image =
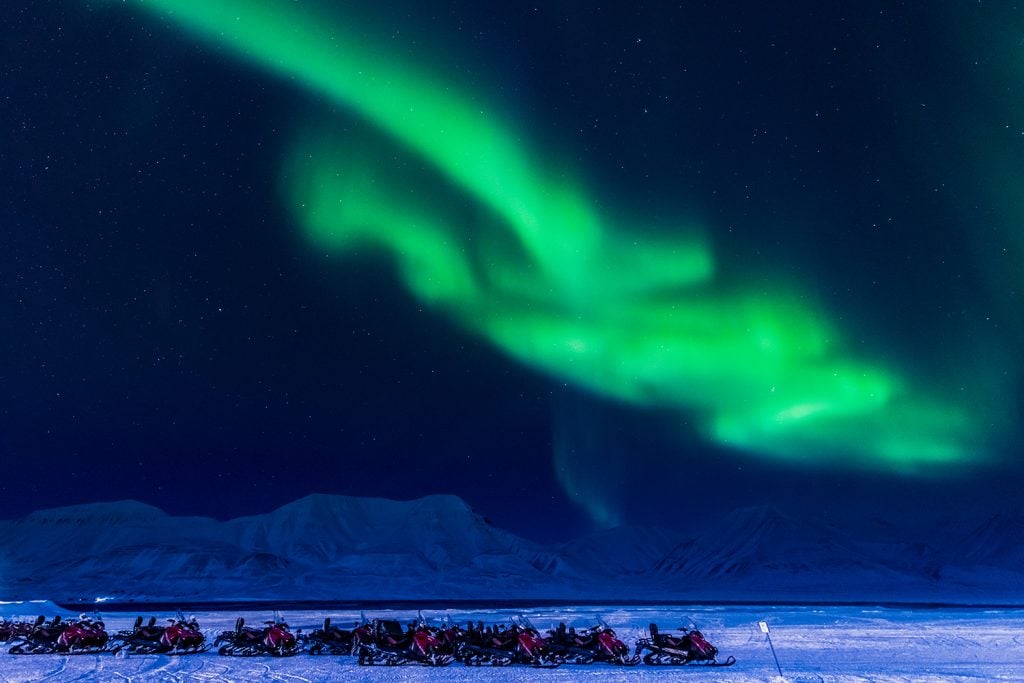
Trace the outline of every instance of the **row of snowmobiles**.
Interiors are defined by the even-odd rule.
[[[322,627],[305,634],[292,631],[282,617],[277,613],[261,627],[247,626],[241,616],[236,621],[234,629],[220,632],[212,643],[220,656],[292,656],[304,651],[312,655],[354,655],[360,665],[401,665],[446,666],[456,661],[469,666],[509,666],[518,664],[550,669],[564,664],[583,665],[597,663],[632,667],[642,661],[649,666],[680,665],[729,666],[736,662],[733,656],[719,662],[717,649],[697,629],[677,629],[675,633],[664,633],[652,622],[649,637],[639,639],[633,652],[600,618],[596,625],[578,630],[563,623],[543,634],[524,616],[512,617],[507,624],[486,625],[481,621],[460,626],[446,619],[438,626],[431,626],[421,615],[404,629],[397,619],[364,619],[350,630],[337,627],[326,617]],[[10,642],[9,654],[94,654],[109,651],[120,657],[130,654],[162,654],[185,655],[205,652],[211,648],[194,617],[185,618],[180,612],[165,625],[158,625],[154,616],[145,624],[140,615],[131,629],[108,635],[101,619],[82,614],[76,619],[63,620],[58,616],[48,621],[41,616],[33,622],[0,622],[0,642]]]
[[[323,626],[302,637],[303,648],[312,655],[355,655],[361,665],[394,665],[415,664],[430,666],[445,666],[455,661],[471,666],[507,666],[518,664],[547,668],[568,664],[604,663],[622,666],[634,666],[642,661],[649,665],[681,665],[730,666],[736,662],[733,656],[718,662],[718,650],[696,629],[677,629],[677,634],[663,634],[654,623],[650,624],[650,637],[638,640],[634,653],[602,619],[594,626],[578,630],[561,623],[543,636],[526,617],[514,617],[506,624],[490,625],[468,622],[465,628],[446,620],[439,626],[429,626],[421,616],[404,629],[397,620],[365,620],[349,631],[332,624],[330,618],[325,619]]]
[[[84,614],[72,619],[63,619],[58,615],[48,621],[41,614],[34,622],[12,621],[0,621],[0,642],[10,642],[9,654],[95,654],[109,651],[122,656],[129,653],[148,654],[188,654],[206,651],[205,638],[194,617],[187,619],[179,613],[176,617],[168,620],[168,625],[157,625],[154,617],[145,625],[141,616],[137,618],[132,629],[118,632],[112,636],[106,631],[104,622],[98,617],[94,618]]]
[[[109,635],[102,620],[83,614],[74,619],[63,619],[58,615],[48,621],[41,615],[34,622],[0,621],[0,642],[10,642],[9,654],[92,654],[111,652],[117,656],[132,654],[158,654],[185,655],[205,652],[211,648],[195,617],[185,617],[179,612],[175,618],[168,619],[166,625],[157,624],[154,616],[145,623],[142,616],[137,617],[132,628]],[[235,629],[219,633],[213,644],[221,655],[248,656],[266,654],[277,656],[290,656],[302,651],[295,635],[289,631],[288,624],[276,615],[273,620],[265,622],[265,628],[246,627],[242,618],[237,619]]]

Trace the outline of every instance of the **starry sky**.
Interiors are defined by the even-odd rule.
[[[17,0],[0,7],[0,278],[0,516],[78,502],[134,498],[176,513],[226,517],[263,512],[312,492],[407,498],[433,493],[456,493],[500,526],[541,541],[622,523],[684,524],[685,513],[719,514],[738,506],[771,503],[798,514],[907,519],[933,512],[935,499],[980,512],[1020,508],[1024,257],[1024,13],[1010,5],[980,3],[790,3],[785,10],[716,3],[436,2],[341,3],[324,0],[59,0],[44,5]]]

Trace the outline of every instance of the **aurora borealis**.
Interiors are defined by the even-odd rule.
[[[361,260],[380,264],[429,315],[453,328],[450,344],[483,342],[513,364],[570,393],[552,408],[548,457],[565,493],[602,524],[626,519],[606,478],[632,456],[609,452],[583,460],[566,452],[602,446],[572,443],[586,427],[563,429],[566,402],[609,403],[596,410],[656,415],[665,438],[659,459],[682,469],[709,448],[732,464],[851,476],[941,480],[1004,465],[1015,432],[1020,350],[1018,202],[1013,199],[1020,169],[995,133],[976,146],[967,135],[940,151],[917,124],[988,132],[995,118],[1021,129],[1019,98],[1002,97],[992,83],[1015,78],[1011,59],[996,49],[968,87],[992,95],[984,112],[928,109],[921,64],[899,60],[898,23],[880,28],[865,10],[861,34],[865,82],[890,59],[913,86],[903,99],[886,89],[871,106],[894,111],[905,154],[883,137],[873,158],[894,154],[905,163],[863,174],[865,186],[841,185],[855,174],[844,167],[815,196],[766,173],[762,186],[780,182],[777,198],[739,212],[750,183],[708,190],[699,177],[675,192],[670,181],[635,182],[617,176],[611,163],[545,128],[567,115],[541,98],[509,94],[516,61],[470,41],[453,46],[451,32],[405,19],[406,31],[380,29],[408,9],[373,10],[317,1],[139,0],[127,3],[79,2],[90,22],[127,21],[145,28],[139,47],[174,44],[178,55],[201,55],[288,99],[310,102],[276,118],[282,132],[274,163],[252,170],[277,189],[259,201],[276,203],[285,217],[273,229],[296,232],[305,248],[336,257],[329,269],[345,272]],[[651,145],[676,139],[673,165],[658,168],[667,179],[715,159],[710,142],[729,128],[701,130],[703,102],[671,103],[680,126],[646,125],[638,138]],[[823,108],[817,101],[802,124],[776,123],[815,152],[788,152],[797,177],[815,158],[826,169],[847,159],[869,163],[841,143],[842,127],[814,130]],[[874,188],[884,177],[919,181],[921,193],[953,183],[962,194],[918,212]],[[885,257],[913,259],[914,245],[935,251],[934,259],[912,267],[885,266],[881,276],[890,293],[870,293],[861,276]],[[904,287],[939,299],[905,314],[884,298],[904,302]],[[889,245],[877,235],[896,213],[915,225]],[[819,271],[787,257],[833,243]],[[783,34],[789,44],[809,50],[814,40],[796,29]],[[949,175],[962,154],[976,188]],[[709,70],[698,46],[688,53],[687,67]],[[953,319],[965,300],[978,308],[967,324]],[[957,258],[957,281],[944,281],[939,268]],[[787,157],[743,152],[743,159],[765,159],[783,167]],[[461,59],[492,62],[479,69],[451,69]],[[639,7],[637,15],[649,29],[659,10]],[[873,53],[872,40],[892,46],[893,54]],[[827,192],[841,197],[832,208],[819,205]],[[698,25],[675,25],[682,42]],[[675,40],[667,27],[659,37],[667,47]],[[822,82],[844,82],[823,68]],[[978,38],[970,37],[959,54],[969,53]],[[979,211],[992,222],[978,232]],[[714,10],[692,10],[705,21]],[[741,221],[743,242],[731,237]],[[601,22],[609,41],[617,31]],[[936,53],[949,46],[935,38]]]
[[[300,5],[170,0],[140,3],[283,76],[288,76],[348,107],[423,158],[488,212],[474,225],[454,214],[429,181],[396,182],[394,169],[375,167],[385,148],[353,160],[343,143],[326,150],[321,139],[293,151],[290,195],[300,219],[315,238],[337,247],[358,239],[391,249],[406,284],[425,302],[456,317],[470,331],[482,334],[513,356],[552,375],[619,400],[700,412],[707,437],[757,453],[816,458],[835,454],[873,460],[898,469],[984,455],[983,434],[963,405],[925,398],[900,372],[843,356],[841,332],[832,329],[824,313],[777,292],[727,291],[715,280],[712,249],[681,225],[682,238],[651,245],[632,219],[625,227],[603,220],[580,184],[548,170],[543,155],[517,143],[515,129],[475,103],[483,99],[459,93],[439,76],[390,59],[361,44],[340,17],[319,16]],[[509,246],[494,247],[509,232]]]

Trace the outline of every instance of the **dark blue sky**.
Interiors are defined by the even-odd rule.
[[[541,539],[566,538],[587,529],[587,518],[557,483],[551,456],[556,430],[582,442],[599,491],[628,521],[673,523],[686,511],[713,515],[739,505],[772,502],[800,513],[910,515],[939,500],[976,510],[1019,508],[1021,406],[1019,277],[993,288],[990,250],[1002,247],[977,235],[1020,209],[995,203],[985,184],[1011,174],[1021,141],[977,131],[1024,128],[1020,97],[991,85],[1012,70],[977,35],[1022,18],[1009,9],[935,12],[928,5],[793,3],[785,11],[704,3],[618,3],[598,9],[587,3],[416,3],[366,8],[367,18],[417,39],[459,39],[451,59],[478,58],[465,72],[487,83],[544,142],[571,151],[597,189],[654,216],[666,206],[700,206],[728,276],[782,270],[810,286],[850,327],[864,352],[927,374],[970,356],[993,357],[1010,426],[993,438],[991,461],[932,478],[771,462],[680,434],[679,416],[622,405],[531,370],[425,308],[406,292],[383,255],[326,253],[306,242],[280,198],[278,168],[296,116],[348,114],[140,14],[105,9],[86,2],[16,2],[0,7],[0,278],[0,517],[77,502],[134,497],[173,512],[227,517],[267,510],[311,492],[404,498],[439,492],[458,494],[501,526]],[[996,151],[969,161],[965,149]]]

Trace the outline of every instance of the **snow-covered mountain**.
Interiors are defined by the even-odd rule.
[[[437,495],[406,502],[383,499],[320,495],[311,495],[264,515],[240,518],[227,523],[233,532],[233,538],[238,544],[319,566],[334,565],[353,556],[378,555],[410,555],[425,569],[446,570],[471,564],[489,556],[508,557],[528,556],[538,550],[529,542],[489,525],[458,497]]]
[[[600,576],[616,579],[635,576],[646,576],[656,569],[660,562],[679,547],[688,545],[690,539],[685,535],[665,528],[645,526],[623,526],[592,533],[558,547],[552,554],[567,572],[578,571],[585,576]]]
[[[143,503],[124,501],[43,510],[16,520],[0,521],[0,599],[52,598],[61,601],[84,601],[99,596],[140,600],[220,600],[243,599],[325,600],[474,599],[810,600],[1021,601],[1024,582],[1024,522],[1004,514],[972,525],[939,524],[913,538],[886,522],[845,530],[813,521],[798,520],[773,507],[742,508],[717,520],[702,520],[693,534],[652,527],[625,527],[597,532],[565,544],[545,547],[494,527],[455,496],[429,496],[411,502],[314,494],[266,514],[221,521],[199,517],[173,517]]]
[[[1013,566],[1024,567],[1024,516],[999,513],[985,519],[972,528],[958,541],[959,555],[972,564],[982,564],[1003,567]]]
[[[290,599],[473,598],[498,589],[505,595],[545,595],[552,583],[541,568],[549,557],[546,549],[488,524],[456,496],[432,496],[408,502],[314,494],[266,514],[220,522],[209,518],[171,517],[155,508],[133,501],[78,506],[37,512],[18,520],[0,521],[0,595],[11,598],[45,595],[68,601],[101,596],[159,599],[244,599],[274,596]]]
[[[771,505],[737,509],[706,529],[700,536],[665,556],[656,567],[657,575],[667,578],[670,585],[687,585],[706,590],[709,585],[719,597],[734,599],[815,600],[825,596],[873,596],[877,599],[895,599],[900,596],[917,598],[929,590],[930,580],[913,561],[906,567],[892,566],[887,548],[878,547],[879,552],[836,527],[794,518]]]

